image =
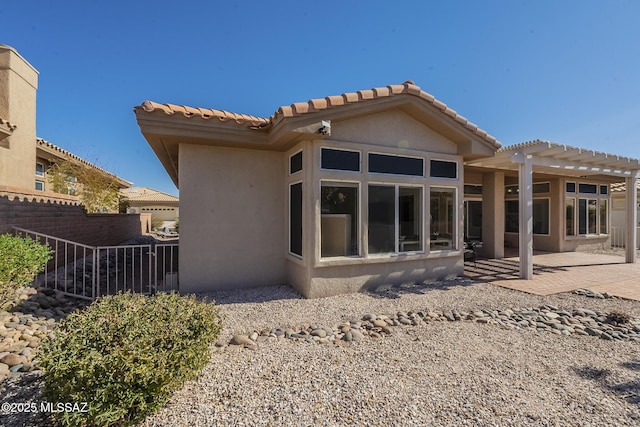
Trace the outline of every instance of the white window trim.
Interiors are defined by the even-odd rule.
[[[319,146],[319,170],[325,172],[338,173],[361,174],[363,173],[363,150],[341,148],[328,146]],[[359,169],[356,171],[340,169],[326,169],[322,167],[322,149],[327,149],[337,151],[342,151],[355,152],[359,153]]]
[[[426,178],[426,165],[427,159],[422,156],[412,156],[401,154],[391,153],[387,152],[373,151],[367,151],[367,169],[366,173],[375,176],[385,176],[413,178]],[[419,159],[423,161],[423,168],[422,175],[415,175],[397,174],[381,172],[372,172],[368,169],[370,168],[368,155],[373,154],[388,156],[397,157],[402,157],[412,159]]]
[[[395,252],[383,253],[369,254],[368,247],[364,248],[365,257],[378,259],[409,255],[420,255],[425,254],[426,234],[426,225],[424,207],[425,209],[425,185],[419,184],[409,184],[384,181],[378,182],[372,181],[367,183],[367,192],[369,186],[381,186],[394,187],[395,191],[394,197],[395,219],[394,245]],[[400,251],[399,238],[400,229],[399,222],[399,187],[404,187],[417,188],[421,189],[421,216],[420,221],[422,228],[421,249],[413,251]],[[367,202],[367,217],[368,219],[369,207]],[[369,225],[367,219],[367,226]],[[367,231],[368,234],[368,226]]]
[[[35,180],[36,187],[36,191],[45,191],[45,185],[44,181],[40,180]],[[37,189],[38,182],[39,183],[43,184],[42,185],[42,189]]]

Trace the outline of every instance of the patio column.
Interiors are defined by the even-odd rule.
[[[504,258],[504,225],[505,218],[504,205],[504,172],[496,172],[483,173],[482,208],[482,254],[489,258],[499,259]]]
[[[514,161],[519,164],[519,249],[520,271],[520,278],[529,280],[533,278],[533,222],[532,217],[533,213],[532,206],[532,176],[533,160],[531,155],[519,153],[514,156]]]
[[[635,263],[637,256],[636,247],[637,249],[637,234],[636,227],[638,226],[637,209],[638,203],[637,192],[638,172],[634,171],[631,176],[626,178],[626,226],[625,249],[626,255],[624,260],[628,263]]]

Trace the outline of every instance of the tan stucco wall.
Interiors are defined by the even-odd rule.
[[[312,270],[309,292],[303,296],[310,298],[315,298],[341,294],[353,293],[385,285],[393,285],[410,284],[440,280],[450,279],[463,274],[464,268],[462,257],[454,254],[450,256],[406,261],[392,260],[382,263],[370,263],[358,265],[350,265],[319,267]]]
[[[180,204],[181,209],[180,230],[180,292],[190,292],[281,284],[287,282],[284,252],[285,244],[285,188],[283,154],[279,152],[239,149],[206,147],[194,145],[180,144],[179,160]]]
[[[0,141],[0,184],[31,190],[35,189],[36,129],[36,96],[38,73],[32,66],[13,49],[7,46],[0,45],[0,117],[17,126],[11,135]]]
[[[430,129],[401,111],[389,111],[372,115],[332,123],[332,135],[330,139],[353,142],[359,142],[399,149],[411,149],[450,154],[458,154],[458,146],[440,134]]]

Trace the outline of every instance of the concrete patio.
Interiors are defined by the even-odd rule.
[[[499,286],[538,295],[549,295],[558,293],[569,292],[582,288],[586,288],[599,293],[607,293],[618,297],[640,301],[640,263],[632,264],[625,263],[624,256],[609,255],[574,252],[555,253],[535,252],[533,258],[533,280],[523,280],[519,278],[519,260],[517,256],[500,259],[479,259],[475,262],[465,262],[465,276],[473,280],[489,282]]]

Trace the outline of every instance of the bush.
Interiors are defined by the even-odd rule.
[[[43,271],[46,264],[50,258],[52,252],[50,248],[35,241],[29,238],[15,237],[8,234],[0,235],[0,309],[8,308],[17,296],[17,292],[21,287],[28,286],[33,280],[37,274]]]
[[[130,425],[142,421],[145,417],[158,410],[185,381],[193,379],[209,360],[210,352],[209,345],[221,332],[221,322],[216,307],[211,303],[200,302],[193,297],[182,297],[175,293],[160,293],[151,297],[128,293],[105,297],[82,310],[71,314],[60,322],[52,338],[45,340],[38,352],[41,366],[44,372],[44,398],[51,402],[87,402],[88,412],[62,412],[54,414],[64,425],[77,426],[91,425],[110,426]]]

